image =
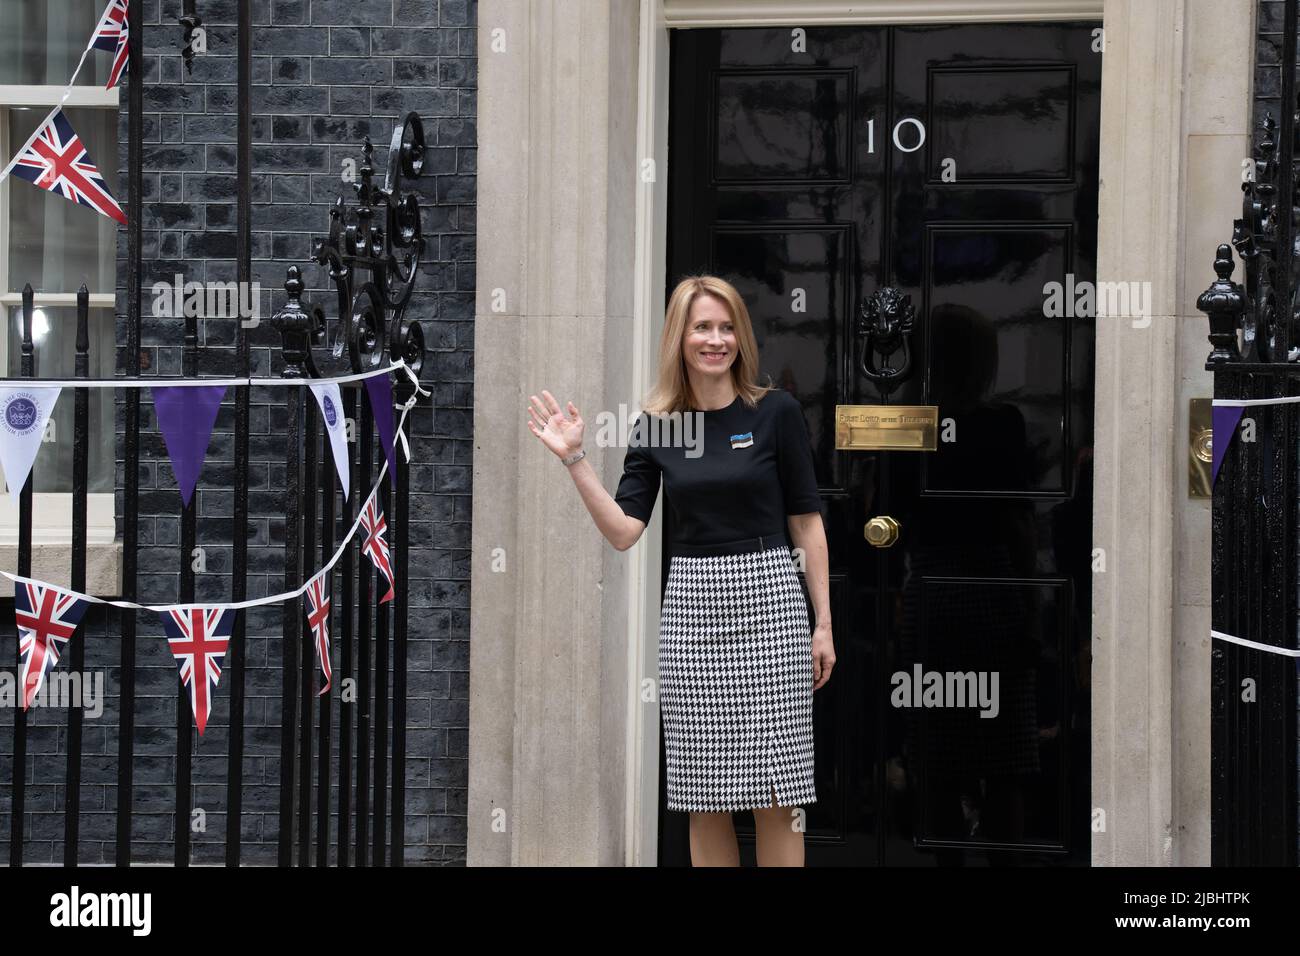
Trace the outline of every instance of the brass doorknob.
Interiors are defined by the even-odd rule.
[[[864,536],[868,543],[877,548],[886,548],[892,546],[898,539],[900,531],[899,521],[890,516],[885,515],[871,518],[864,527]]]

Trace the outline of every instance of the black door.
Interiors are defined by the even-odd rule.
[[[807,807],[808,864],[977,865],[1087,863],[1089,840],[1089,653],[1093,320],[1071,293],[1095,278],[1100,54],[1093,50],[1095,22],[921,27],[758,28],[674,31],[671,64],[668,289],[689,272],[711,271],[735,283],[751,311],[766,373],[800,399],[814,446],[827,526],[837,668],[814,702],[818,802]],[[836,451],[836,405],[937,405],[940,437],[935,451]],[[881,385],[877,366],[903,367],[901,351],[863,363],[858,321],[863,304],[887,288],[908,296],[915,311],[907,376]],[[662,809],[661,863],[688,863],[686,816]],[[875,547],[863,535],[869,520],[888,516],[898,524],[894,544]],[[752,862],[752,816],[735,817],[747,861]],[[1047,286],[1061,282],[1068,303],[1055,311]]]

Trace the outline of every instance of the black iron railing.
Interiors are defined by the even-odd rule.
[[[1245,407],[1235,441],[1227,430],[1216,428],[1214,441],[1229,443],[1212,496],[1212,628],[1216,633],[1212,654],[1212,862],[1216,865],[1297,865],[1298,855],[1297,665],[1292,653],[1297,647],[1298,537],[1300,533],[1300,405],[1275,401],[1300,394],[1300,331],[1297,327],[1295,234],[1296,224],[1296,103],[1297,1],[1288,0],[1284,12],[1280,126],[1267,114],[1254,158],[1252,178],[1244,184],[1243,216],[1235,221],[1232,245],[1219,245],[1214,266],[1218,277],[1197,302],[1210,319],[1212,351],[1205,366],[1214,373],[1214,399],[1261,402]],[[1244,265],[1244,285],[1233,281],[1233,246]],[[1231,638],[1253,642],[1264,649],[1241,644]]]
[[[407,647],[408,465],[399,450],[392,494],[386,477],[379,494],[397,574],[392,602],[374,603],[375,574],[357,536],[336,568],[330,627],[336,691],[317,697],[314,643],[300,597],[283,603],[281,646],[278,863],[326,866],[333,846],[338,865],[401,865],[405,840],[405,708]],[[330,277],[337,300],[337,320],[306,301],[300,268],[289,269],[286,304],[272,319],[281,337],[285,379],[364,372],[400,359],[418,376],[425,356],[422,328],[407,314],[423,251],[419,201],[405,189],[423,171],[423,124],[411,113],[393,133],[385,182],[376,184],[372,144],[363,143],[354,210],[341,199],[329,214],[329,236],[316,244],[314,256]],[[357,441],[348,443],[351,495],[343,504],[327,437],[303,388],[276,389],[286,401],[284,591],[292,591],[333,556],[340,531],[351,527],[377,473],[378,443],[366,389],[351,381],[344,388],[344,415],[356,425]],[[63,860],[77,863],[80,841],[83,715],[78,707],[69,708],[64,757],[28,754],[28,713],[15,705],[11,747],[0,732],[0,754],[12,754],[9,791],[9,863],[21,866],[32,818],[27,799],[28,766],[39,764],[39,777],[49,779],[51,760],[65,759]],[[141,377],[142,163],[141,4],[131,4],[128,128],[125,382],[157,381]],[[118,646],[119,671],[114,862],[121,867],[132,863],[136,790],[137,622],[134,610],[107,609],[100,622]],[[244,612],[237,613],[219,691],[229,697],[225,790],[225,863],[240,864],[244,794],[247,645]],[[251,284],[251,28],[248,2],[238,4],[237,280]],[[140,389],[124,388],[121,599],[138,601],[139,554]],[[247,596],[250,444],[249,386],[234,388],[230,602]],[[187,692],[178,686],[176,713],[174,863],[183,867],[192,860],[189,819],[193,805],[193,717]],[[86,589],[88,387],[75,387],[71,589]],[[194,547],[199,543],[195,496],[180,512],[178,604],[195,599]],[[34,471],[21,493],[16,574],[31,576]],[[24,294],[20,378],[2,383],[37,382],[32,339],[33,300],[30,285]],[[188,317],[182,333],[183,376],[200,378],[206,370],[195,317]],[[89,376],[88,295],[84,287],[78,297],[75,376]],[[251,330],[241,322],[235,344],[237,376],[249,378]],[[76,635],[61,666],[84,670],[85,636]],[[393,399],[404,406],[415,387],[399,374]],[[1,628],[17,646],[12,610]],[[408,444],[409,423],[397,436],[398,447]],[[337,692],[355,681],[354,696]]]

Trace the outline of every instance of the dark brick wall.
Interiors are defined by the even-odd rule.
[[[410,313],[422,323],[429,351],[423,379],[434,395],[413,413],[406,859],[409,864],[464,862],[467,779],[473,278],[475,251],[476,4],[471,0],[253,0],[253,274],[263,288],[262,325],[253,332],[253,375],[279,374],[279,340],[266,317],[285,300],[281,288],[288,264],[301,264],[316,300],[333,316],[338,308],[321,269],[308,263],[311,241],[328,228],[328,207],[342,191],[343,160],[360,159],[360,138],[371,135],[381,171],[392,127],[408,109],[423,116],[429,150],[419,191],[425,204],[426,261]],[[191,282],[235,279],[236,3],[232,0],[198,0],[209,44],[186,77],[178,51],[180,0],[145,0],[144,305],[142,356],[146,374],[180,374],[183,322],[150,316],[152,284],[181,272]],[[176,669],[159,629],[142,613],[137,653],[135,859],[171,861],[174,829]],[[244,806],[244,861],[274,863],[278,816],[281,606],[249,609]],[[284,391],[260,388],[252,394],[248,597],[277,593],[283,586]],[[140,599],[149,603],[176,600],[180,565],[179,495],[146,391],[140,469]],[[58,712],[32,710],[29,732],[27,862],[58,862],[62,854],[66,717]],[[221,411],[198,493],[198,544],[206,549],[207,573],[198,575],[198,598],[226,600],[230,586],[234,408],[228,401]],[[103,717],[87,722],[83,763],[81,860],[113,861],[118,700],[110,696]],[[222,685],[204,738],[194,737],[194,803],[207,813],[206,832],[193,834],[195,862],[216,862],[223,858],[228,690]],[[116,614],[95,608],[84,626],[88,671],[104,670],[110,695],[119,687]],[[200,320],[200,375],[233,373],[235,320]],[[8,859],[9,793],[0,796],[0,860]],[[126,90],[121,109],[121,182],[125,184]],[[125,276],[125,233],[119,233],[119,293]],[[119,294],[117,342],[125,342],[123,296]],[[117,488],[119,531],[123,480],[120,442]],[[7,780],[10,758],[0,756],[0,777]],[[7,733],[0,750],[12,753]]]
[[[1253,74],[1253,91],[1252,142],[1257,144],[1260,140],[1260,129],[1266,113],[1271,113],[1275,122],[1280,123],[1281,58],[1284,0],[1257,0],[1256,44]]]

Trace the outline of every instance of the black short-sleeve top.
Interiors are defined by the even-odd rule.
[[[715,544],[785,533],[787,516],[819,511],[821,506],[808,431],[797,398],[781,388],[765,393],[751,410],[739,395],[727,408],[662,417],[653,425],[644,411],[630,432],[623,473],[614,498],[625,514],[649,523],[661,481],[675,520],[672,544]]]

